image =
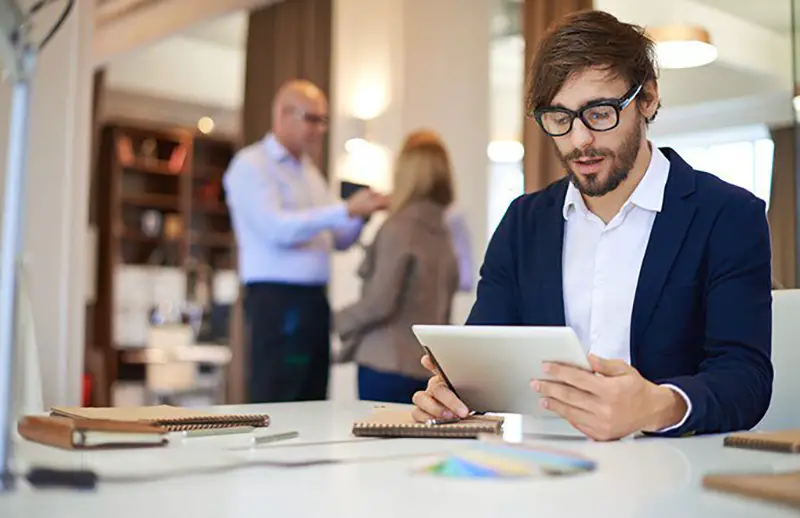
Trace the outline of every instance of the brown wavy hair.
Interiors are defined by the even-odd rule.
[[[563,86],[573,75],[591,68],[600,68],[611,73],[612,77],[625,79],[629,87],[657,80],[657,60],[655,44],[640,26],[622,22],[609,13],[595,10],[583,10],[567,15],[550,26],[540,41],[529,70],[529,81],[526,99],[526,112],[530,117],[536,109],[548,106]],[[644,88],[639,94],[645,102],[651,101],[652,92]],[[656,117],[654,112],[650,122]]]

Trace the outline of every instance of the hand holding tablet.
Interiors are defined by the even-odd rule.
[[[419,418],[425,413],[437,418],[446,417],[451,413],[462,418],[468,411],[517,413],[546,417],[558,417],[539,406],[537,394],[531,389],[531,380],[549,378],[542,368],[545,362],[554,362],[592,371],[586,355],[574,331],[566,327],[456,326],[417,325],[412,328],[424,351],[423,366],[434,374],[426,391],[417,394],[414,401],[419,408]]]
[[[687,402],[675,387],[654,384],[643,378],[635,368],[620,360],[605,360],[590,354],[588,358],[571,328],[561,327],[412,326],[424,350],[423,365],[434,374],[425,390],[414,394],[414,417],[419,421],[467,416],[471,412],[517,413],[545,417],[561,417],[586,435],[597,440],[613,440],[641,431],[656,432],[672,426],[688,415]]]

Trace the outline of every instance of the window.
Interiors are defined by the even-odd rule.
[[[522,170],[522,162],[494,162],[490,162],[488,220],[487,232],[489,240],[505,213],[510,203],[524,192],[524,178]]]
[[[671,139],[658,139],[657,145],[671,147],[695,169],[711,173],[727,182],[744,188],[763,200],[769,207],[773,162],[774,144],[764,127],[725,131],[724,133],[688,136]]]
[[[768,209],[771,189],[774,144],[764,126],[752,128],[740,128],[709,134],[659,138],[654,139],[655,146],[670,147],[695,169],[711,173],[725,181],[748,190],[765,202]],[[524,180],[521,161],[507,162],[491,160],[490,173],[488,218],[488,238],[493,234],[511,202],[524,192]]]

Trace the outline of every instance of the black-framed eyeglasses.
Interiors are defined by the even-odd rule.
[[[329,119],[327,115],[317,114],[309,112],[291,105],[289,109],[299,118],[308,123],[318,125],[322,125],[327,126],[329,122]]]
[[[559,107],[547,107],[535,110],[533,116],[545,133],[552,137],[557,137],[565,135],[571,131],[575,119],[579,118],[588,129],[600,132],[612,130],[619,124],[620,114],[635,98],[642,89],[643,83],[633,87],[619,99],[604,99],[591,102],[577,111]]]

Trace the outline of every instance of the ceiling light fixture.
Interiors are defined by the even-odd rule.
[[[655,42],[660,67],[667,69],[677,69],[703,66],[712,62],[717,58],[718,54],[716,47],[712,44],[709,32],[705,29],[698,26],[681,24],[655,27],[647,29],[647,34]]]

